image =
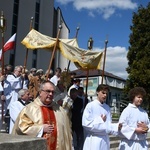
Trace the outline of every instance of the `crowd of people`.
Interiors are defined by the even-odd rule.
[[[51,70],[49,74],[41,69],[33,68],[29,71],[21,66],[15,66],[14,68],[10,65],[5,65],[5,75],[2,75],[2,70],[0,70],[0,81],[1,101],[4,105],[4,115],[9,114],[10,118],[7,123],[9,127],[8,130],[9,134],[26,135],[37,137],[41,137],[46,138],[48,150],[102,150],[110,150],[109,135],[112,134],[121,138],[119,149],[122,150],[128,149],[129,150],[141,149],[148,150],[148,144],[146,139],[150,126],[148,115],[140,106],[146,94],[145,90],[141,87],[136,87],[130,90],[129,94],[129,98],[132,102],[124,110],[121,115],[118,123],[112,123],[110,107],[105,102],[110,88],[106,85],[98,85],[96,90],[97,98],[90,102],[84,92],[84,88],[80,86],[81,79],[75,78],[75,74],[70,74],[70,81],[68,85],[64,84],[64,80],[62,80],[62,72],[61,68],[56,68],[55,73]]]
[[[45,72],[41,69],[31,68],[29,71],[21,66],[15,66],[14,68],[10,65],[6,65],[4,73],[6,74],[2,75],[2,70],[0,70],[1,74],[0,76],[1,86],[1,100],[4,104],[4,116],[8,115],[10,118],[6,122],[8,126],[7,131],[10,134],[25,134],[33,136],[41,137],[45,137],[47,139],[49,147],[62,148],[62,145],[65,141],[64,149],[69,149],[73,147],[76,149],[82,149],[83,143],[83,134],[82,132],[82,136],[79,131],[81,130],[83,132],[82,121],[82,116],[85,105],[84,89],[80,87],[80,80],[74,78],[75,74],[69,73],[70,81],[67,87],[66,87],[61,79],[62,70],[58,66],[54,73],[51,69],[47,79],[48,70]],[[72,137],[73,133],[75,134],[76,141],[74,145]],[[52,140],[52,135],[53,137],[56,140]],[[50,142],[55,141],[54,144]],[[78,127],[81,129],[78,131]]]

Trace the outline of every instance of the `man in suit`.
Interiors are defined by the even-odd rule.
[[[75,150],[82,150],[83,144],[84,135],[83,134],[82,120],[83,106],[83,101],[82,99],[78,97],[78,90],[76,88],[72,88],[70,91],[70,96],[73,101],[72,115],[71,119],[72,123],[72,132],[75,133],[76,137],[76,139],[73,140],[77,142],[77,144],[76,147],[74,143]],[[75,138],[75,136],[73,137]]]

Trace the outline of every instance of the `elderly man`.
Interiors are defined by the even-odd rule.
[[[16,66],[13,73],[12,74],[8,74],[5,80],[4,81],[4,96],[2,100],[4,100],[4,108],[5,116],[8,116],[6,117],[5,117],[5,121],[7,124],[7,128],[9,128],[9,106],[12,102],[17,101],[18,97],[18,92],[22,87],[22,77],[21,75],[22,71],[22,67],[20,66]]]
[[[22,77],[21,75],[22,71],[22,67],[20,66],[16,66],[13,73],[8,75],[7,76],[6,80],[4,82],[4,94],[6,98],[5,105],[5,109],[9,109],[9,103],[17,100],[18,98],[18,92],[22,87]]]
[[[9,107],[10,117],[10,124],[9,133],[13,132],[12,131],[12,129],[16,120],[16,119],[18,116],[21,110],[23,109],[30,99],[29,94],[30,96],[29,90],[27,89],[21,89],[18,93],[18,100],[11,103]]]
[[[66,114],[63,109],[59,105],[54,102],[53,103],[53,99],[55,88],[55,86],[49,81],[43,82],[40,86],[39,96],[31,103],[24,108],[21,112],[16,121],[12,134],[14,134],[23,135],[21,134],[28,135],[38,137],[43,137],[47,139],[47,143],[48,149],[59,150],[71,150],[72,148],[72,140],[71,131],[69,123],[69,120]]]

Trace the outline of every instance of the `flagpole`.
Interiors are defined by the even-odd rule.
[[[5,20],[3,11],[1,11],[0,22],[1,35],[2,39],[2,75],[4,75],[4,34],[6,27],[6,20]]]
[[[53,61],[56,49],[59,39],[61,28],[62,30],[62,25],[59,25],[59,27],[57,35],[56,40],[52,53],[49,64],[48,71],[46,77],[46,81],[47,81],[49,76],[51,67],[52,67],[52,63]]]
[[[89,73],[89,69],[87,67],[87,70],[86,83],[85,96],[86,94],[85,102],[85,106],[88,102],[88,93],[87,95],[88,91],[88,87]],[[93,46],[93,40],[91,36],[90,39],[88,41],[88,50],[92,50]]]
[[[101,84],[103,84],[104,77],[105,67],[106,58],[106,54],[107,48],[108,40],[105,40],[105,44],[104,57],[103,63],[102,76]]]
[[[24,62],[23,73],[25,73],[26,65],[27,65],[28,51],[29,51],[27,47],[26,52],[25,58]],[[33,19],[35,18],[31,17],[30,22],[30,26],[29,31],[31,31],[33,27]],[[23,89],[24,78],[23,76],[22,87]]]
[[[75,38],[77,39],[78,34],[80,27],[77,27],[76,29],[76,33]],[[71,61],[69,60],[67,68],[67,72],[69,72],[69,69]]]
[[[1,11],[0,22],[1,37],[2,39],[2,58],[1,56],[2,60],[1,58],[2,71],[2,75],[4,75],[4,34],[6,27],[6,18],[5,20],[3,11]],[[2,101],[2,115],[1,113],[2,117],[2,125],[1,131],[1,132],[5,132],[6,130],[7,129],[2,129],[3,128],[5,128],[4,113],[4,100],[0,100]],[[4,83],[2,80],[2,87]],[[3,96],[3,91],[2,94]]]

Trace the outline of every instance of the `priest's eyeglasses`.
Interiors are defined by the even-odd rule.
[[[53,95],[55,92],[56,91],[46,90],[41,90],[44,92],[48,94],[52,93]]]

